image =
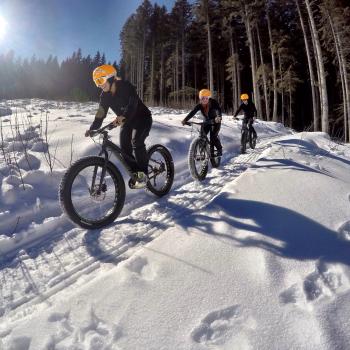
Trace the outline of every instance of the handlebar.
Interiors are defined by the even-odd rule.
[[[111,123],[110,123],[103,127],[97,130],[90,130],[90,136],[93,137],[99,134],[101,134],[107,131],[104,130],[111,130],[117,127],[117,126],[114,125],[112,121]]]
[[[199,122],[191,122],[189,121],[185,122],[185,125],[190,125],[188,126],[197,125],[201,125],[199,126],[208,125],[214,125],[216,124],[214,120],[207,120],[209,121]]]

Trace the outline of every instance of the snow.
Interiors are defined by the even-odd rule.
[[[347,349],[350,342],[349,328],[350,298],[350,185],[349,181],[350,149],[348,145],[335,143],[324,133],[296,133],[277,123],[257,121],[256,127],[259,137],[256,149],[239,155],[240,123],[225,115],[220,135],[224,148],[223,164],[217,169],[210,168],[207,178],[201,184],[191,179],[187,163],[187,152],[196,132],[180,123],[187,112],[161,108],[152,109],[154,122],[147,144],[162,143],[171,150],[175,165],[175,182],[169,195],[159,199],[146,192],[128,190],[124,209],[115,223],[101,230],[88,231],[74,226],[62,213],[57,200],[57,192],[60,181],[69,164],[83,156],[96,153],[98,146],[83,134],[92,121],[97,105],[93,103],[70,103],[36,100],[2,101],[1,107],[13,109],[8,121],[2,120],[4,134],[3,147],[14,162],[8,166],[0,152],[0,349],[30,350],[45,349],[137,349],[336,349]],[[21,125],[21,140],[11,133],[10,122],[15,125],[15,117]],[[46,151],[48,147],[53,156],[50,164]],[[40,131],[45,130],[46,118],[49,122],[47,135]],[[113,130],[116,140],[119,131]]]

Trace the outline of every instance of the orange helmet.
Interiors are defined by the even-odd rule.
[[[117,73],[117,71],[114,66],[105,64],[106,65],[102,65],[94,69],[92,76],[93,78],[94,83],[95,81],[96,86],[100,86],[106,83],[107,80],[112,77],[115,77]]]
[[[242,95],[241,93],[240,99],[243,100],[248,100],[249,98],[248,94],[244,93]]]
[[[199,91],[199,98],[203,97],[207,97],[210,98],[211,96],[211,91],[207,89],[203,89]]]

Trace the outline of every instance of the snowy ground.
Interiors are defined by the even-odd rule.
[[[197,183],[190,178],[187,162],[187,151],[195,132],[191,134],[191,128],[180,126],[186,112],[153,108],[154,124],[147,144],[162,143],[170,149],[175,161],[175,183],[168,196],[158,199],[142,191],[128,191],[125,207],[115,224],[102,230],[88,231],[76,227],[62,214],[57,201],[57,186],[67,166],[78,157],[96,152],[97,147],[91,139],[82,136],[93,120],[96,104],[57,103],[38,100],[1,101],[4,152],[0,149],[0,349],[30,350],[45,349],[148,349],[348,349],[350,342],[349,328],[350,298],[350,177],[350,147],[331,142],[323,133],[293,133],[278,124],[259,121],[255,125],[259,136],[257,148],[239,156],[240,123],[224,116],[221,138],[224,148],[223,164],[219,169],[211,169],[205,182]],[[48,145],[55,156],[52,173],[45,152],[48,146],[43,134],[48,118]],[[23,140],[18,140],[10,131],[17,119]],[[3,153],[10,155],[14,166],[5,165]]]

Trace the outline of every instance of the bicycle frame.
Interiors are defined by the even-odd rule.
[[[104,156],[106,163],[109,158],[109,157],[108,151],[111,151],[121,163],[124,167],[131,178],[135,175],[127,163],[125,159],[125,156],[121,148],[108,139],[108,134],[107,132],[103,132],[103,137],[102,148],[100,152],[99,151],[99,156],[105,155]]]
[[[94,131],[92,136],[99,134],[103,134],[103,139],[101,148],[102,148],[98,155],[100,158],[103,154],[105,160],[100,179],[98,187],[97,193],[98,195],[103,187],[103,182],[106,172],[107,164],[109,157],[108,151],[111,151],[121,163],[124,167],[131,178],[135,179],[135,175],[125,160],[125,156],[121,148],[109,140],[108,131],[107,133],[106,129],[112,130],[115,126],[111,123],[98,130]],[[96,165],[93,174],[91,188],[90,193],[92,193],[95,186],[95,182],[98,168]]]
[[[210,141],[207,134],[204,131],[204,126],[208,125],[211,126],[215,125],[216,124],[211,121],[209,122],[207,121],[203,122],[186,122],[186,124],[191,125],[197,125],[201,126],[199,132],[199,136],[197,136],[205,141],[206,149],[207,153],[210,154],[209,145],[210,145]]]

